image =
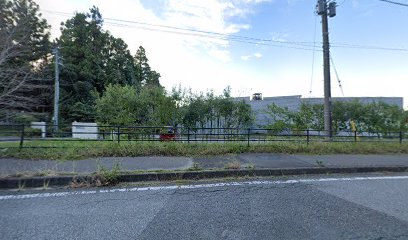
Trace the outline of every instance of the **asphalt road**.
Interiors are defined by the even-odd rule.
[[[234,182],[194,185],[141,187],[114,189],[53,190],[34,192],[24,191],[19,193],[7,192],[0,192],[0,235],[2,239],[326,239],[408,239],[408,175],[378,175],[368,175],[326,176],[302,178],[266,179],[256,181]]]

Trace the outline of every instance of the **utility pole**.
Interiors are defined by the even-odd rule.
[[[55,76],[54,95],[54,115],[53,113],[54,134],[58,132],[59,120],[59,88],[60,90],[59,83],[59,73],[60,75],[59,68],[59,51],[58,47],[57,47],[53,49],[53,51],[55,58]]]
[[[328,20],[328,16],[332,17],[336,16],[336,2],[332,1],[329,4],[327,0],[318,0],[316,8],[317,14],[322,16],[322,24],[323,46],[323,52],[324,74],[324,129],[327,134],[326,137],[332,138],[332,118],[331,89],[330,66],[330,46],[329,41]]]

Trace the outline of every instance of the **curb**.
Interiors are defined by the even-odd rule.
[[[296,168],[274,169],[233,170],[186,171],[169,172],[159,173],[124,174],[119,176],[119,182],[132,182],[155,181],[188,180],[195,180],[216,178],[239,177],[261,177],[274,176],[297,175],[325,174],[348,173],[390,172],[408,172],[408,167],[345,167],[323,168],[316,167],[314,168]],[[76,182],[90,178],[86,176],[60,176],[38,177],[24,177],[18,178],[16,177],[0,179],[0,189],[31,188],[49,186],[67,186],[76,180]]]

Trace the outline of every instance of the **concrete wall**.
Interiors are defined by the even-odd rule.
[[[302,103],[319,104],[324,104],[324,98],[301,98],[301,95],[295,95],[293,96],[267,97],[264,97],[263,100],[259,100],[251,101],[249,96],[245,97],[235,98],[236,101],[241,101],[243,100],[250,105],[255,114],[255,122],[252,128],[262,127],[271,123],[270,117],[266,114],[267,106],[273,103],[280,107],[287,108],[291,111],[297,111]],[[332,98],[332,102],[341,101],[349,101],[358,100],[362,103],[366,104],[376,102],[383,102],[392,105],[396,105],[403,108],[403,97],[341,97],[339,98]]]
[[[72,125],[72,138],[85,139],[98,139],[98,130],[97,123],[91,123],[77,122],[73,122]]]
[[[299,109],[301,102],[301,96],[299,95],[294,96],[290,96],[270,97],[264,97],[263,100],[253,100],[251,101],[249,97],[237,98],[235,99],[239,100],[243,100],[250,105],[255,114],[255,121],[253,128],[262,127],[271,123],[271,120],[268,114],[266,114],[267,108],[268,105],[275,104],[280,107],[286,107],[291,111],[295,111]]]
[[[332,102],[340,101],[343,102],[350,102],[356,100],[364,104],[366,104],[378,102],[382,102],[391,105],[396,105],[400,107],[401,108],[403,108],[403,98],[401,97],[340,97],[334,98],[332,98]],[[322,98],[304,98],[303,97],[302,102],[313,104],[324,104],[324,99]]]

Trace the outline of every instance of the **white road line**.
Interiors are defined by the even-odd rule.
[[[192,185],[170,186],[148,187],[122,188],[110,189],[106,189],[87,191],[78,191],[62,192],[48,193],[28,194],[10,195],[6,195],[0,196],[0,200],[8,200],[25,199],[40,198],[61,197],[65,197],[75,195],[103,194],[109,193],[122,192],[149,191],[173,190],[182,189],[189,189],[212,188],[216,187],[237,186],[260,185],[270,185],[291,184],[306,183],[323,182],[346,181],[356,181],[379,180],[395,180],[408,179],[408,176],[388,176],[386,177],[359,177],[337,178],[328,178],[306,179],[281,180],[279,181],[258,181],[238,182],[220,183],[204,184]]]

